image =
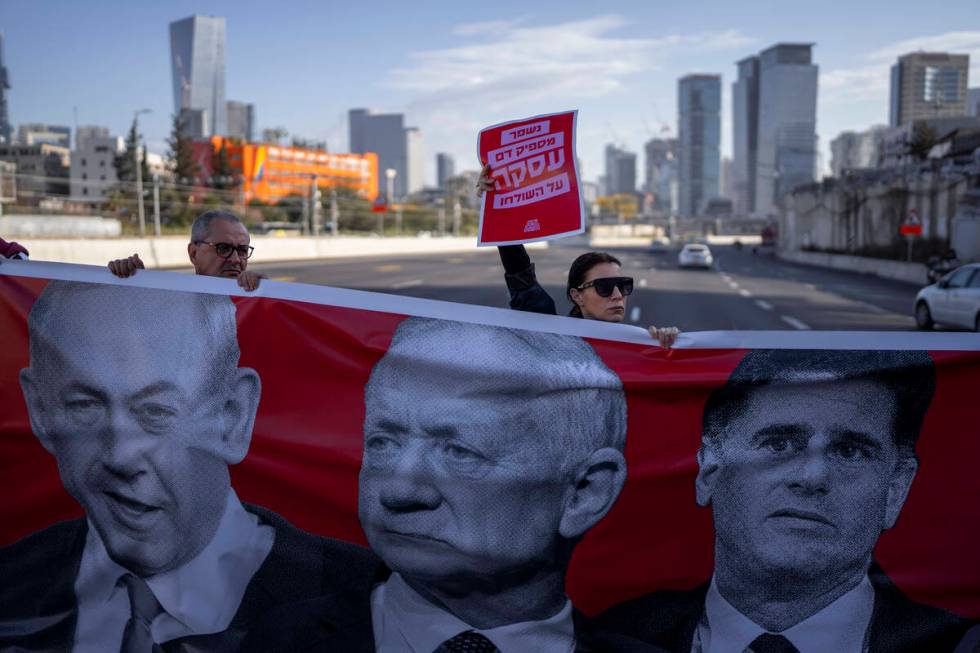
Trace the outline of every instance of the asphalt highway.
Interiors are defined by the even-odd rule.
[[[628,303],[627,321],[639,325],[677,326],[685,331],[814,329],[819,330],[913,330],[912,305],[918,287],[909,284],[858,274],[787,263],[769,255],[753,254],[748,246],[737,252],[732,246],[711,246],[716,262],[709,270],[679,269],[676,250],[655,254],[642,247],[608,249],[623,261],[624,273],[635,278],[635,290]],[[475,248],[465,253],[339,259],[258,265],[253,268],[276,280],[325,285],[506,308],[508,299],[501,266],[495,248]],[[561,312],[571,308],[563,294],[568,265],[579,254],[589,250],[585,240],[571,239],[552,244],[547,250],[531,250],[540,281],[556,300]]]

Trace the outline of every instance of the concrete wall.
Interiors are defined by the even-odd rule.
[[[379,256],[471,251],[476,250],[475,237],[445,238],[389,238],[355,237],[322,238],[298,237],[272,237],[254,236],[250,242],[256,248],[251,261],[258,263],[280,261],[369,256]],[[22,239],[18,241],[30,250],[31,259],[95,265],[104,265],[109,261],[139,253],[148,268],[189,267],[186,237],[161,237],[157,238],[85,239]],[[548,243],[535,243],[529,248],[546,248]]]
[[[903,262],[852,256],[814,252],[792,251],[779,251],[779,257],[785,260],[810,265],[862,273],[924,286],[928,284],[927,268],[924,264]]]

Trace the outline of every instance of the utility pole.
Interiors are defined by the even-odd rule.
[[[142,167],[140,139],[138,127],[138,118],[140,114],[149,113],[153,111],[150,109],[142,109],[134,112],[134,154],[136,170],[136,184],[138,212],[140,232],[140,237],[145,237],[146,233],[145,213],[144,208],[142,173]]]
[[[330,207],[331,219],[331,234],[334,238],[338,236],[339,226],[339,215],[336,189],[331,189],[331,203]]]
[[[385,172],[387,183],[386,209],[385,213],[389,212],[391,209],[394,196],[394,181],[397,175],[397,170],[389,167]],[[384,236],[383,225],[383,221],[379,225],[379,235]],[[383,214],[379,214],[379,220],[383,220]]]
[[[154,174],[153,179],[153,194],[154,216],[155,235],[159,237],[161,234],[160,207],[159,198],[159,175]]]
[[[461,223],[461,205],[458,197],[454,198],[453,211],[453,236],[457,237],[460,235]]]
[[[314,174],[312,177],[311,198],[312,206],[312,212],[313,232],[314,236],[319,237],[321,229],[322,216],[321,211],[321,195],[318,183],[318,177]]]
[[[445,236],[446,232],[446,210],[445,205],[446,201],[445,197],[442,197],[437,200],[438,209],[437,216],[438,214],[437,231],[440,236]]]

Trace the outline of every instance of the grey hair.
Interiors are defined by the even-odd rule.
[[[627,407],[622,382],[604,363],[588,343],[578,337],[443,320],[411,317],[400,324],[386,353],[375,366],[365,390],[365,400],[369,411],[384,387],[392,384],[410,385],[414,382],[413,371],[426,368],[435,372],[449,395],[458,387],[471,388],[474,381],[480,384],[481,393],[501,400],[495,415],[517,419],[530,425],[527,447],[537,450],[543,460],[553,461],[561,474],[570,474],[595,451],[607,447],[624,452],[627,432]],[[465,414],[453,417],[465,422]]]
[[[197,242],[202,241],[210,236],[211,224],[217,220],[224,220],[238,224],[242,224],[241,220],[238,216],[231,212],[226,210],[210,210],[201,214],[194,220],[191,230],[191,242]]]
[[[67,300],[80,294],[108,296],[123,299],[129,304],[144,303],[163,310],[176,304],[191,304],[200,316],[200,325],[207,343],[204,364],[214,371],[212,377],[216,382],[225,380],[237,369],[240,356],[237,334],[235,306],[227,296],[164,290],[56,280],[49,282],[32,307],[28,319],[30,366],[42,370],[48,367],[50,347],[66,344],[54,339],[50,331],[58,323],[65,331],[65,338],[59,338],[72,346],[85,346],[76,327],[80,320],[79,316],[65,315]],[[95,297],[89,297],[84,305],[91,307],[90,318],[102,318],[99,307],[103,304]]]

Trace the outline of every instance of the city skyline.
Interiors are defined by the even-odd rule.
[[[736,79],[736,62],[780,41],[815,42],[813,59],[820,69],[817,118],[821,174],[829,169],[829,144],[842,130],[860,131],[888,121],[889,70],[900,55],[920,49],[970,54],[970,87],[980,86],[980,32],[957,29],[973,9],[970,2],[948,2],[941,15],[913,5],[898,12],[892,3],[877,2],[788,9],[772,17],[762,3],[746,2],[735,8],[720,4],[710,10],[619,2],[599,12],[588,5],[546,3],[530,12],[524,4],[504,1],[496,6],[502,19],[489,21],[478,8],[394,7],[380,14],[358,6],[341,13],[310,4],[284,7],[274,16],[229,2],[177,3],[163,7],[141,8],[106,2],[79,7],[60,1],[2,8],[5,64],[10,73],[9,110],[13,125],[32,122],[74,125],[73,107],[77,107],[79,124],[106,125],[115,134],[124,134],[136,109],[152,108],[155,112],[141,117],[141,127],[151,150],[164,151],[172,107],[168,24],[194,14],[226,16],[227,95],[255,103],[261,121],[256,130],[281,125],[297,136],[326,141],[332,152],[348,151],[346,111],[357,106],[404,114],[406,123],[420,127],[428,151],[452,154],[458,171],[476,169],[475,140],[479,128],[508,119],[568,108],[580,109],[578,148],[586,180],[602,175],[605,144],[612,143],[636,153],[654,136],[677,135],[676,80],[689,73],[722,74],[722,156],[732,155],[731,83]],[[430,186],[436,182],[434,156],[425,156],[425,180]],[[122,33],[113,27],[124,22],[134,26]],[[46,25],[38,38],[36,24]]]

